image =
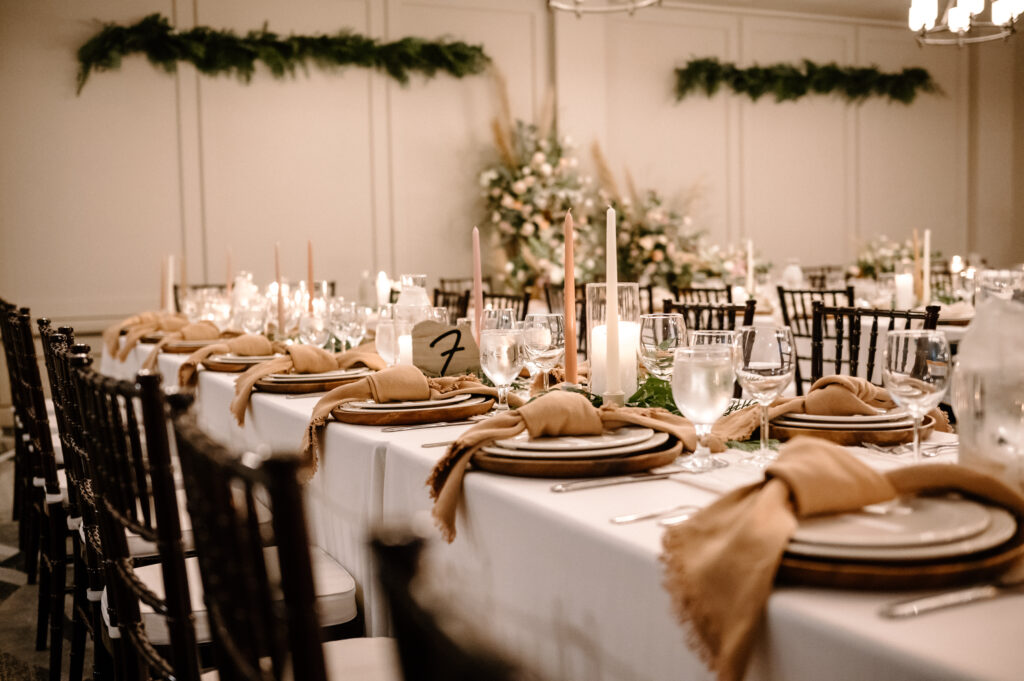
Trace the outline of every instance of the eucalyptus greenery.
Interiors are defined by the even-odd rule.
[[[738,94],[745,94],[755,101],[767,94],[772,94],[778,102],[798,99],[811,94],[826,95],[833,94],[851,102],[860,102],[870,97],[879,97],[907,104],[913,102],[919,92],[941,93],[941,89],[926,69],[914,67],[904,69],[896,73],[885,73],[874,67],[860,67],[842,66],[832,63],[820,65],[805,59],[801,65],[779,64],[742,68],[730,63],[723,63],[715,58],[691,59],[686,66],[676,69],[676,100],[697,93],[713,96],[723,85]]]
[[[178,62],[189,62],[206,75],[229,74],[249,83],[258,61],[264,64],[273,76],[279,78],[294,74],[299,67],[305,70],[310,62],[323,69],[329,70],[349,66],[378,69],[405,84],[414,72],[430,77],[442,71],[458,78],[482,72],[491,61],[482,46],[447,40],[432,41],[410,37],[391,42],[381,42],[373,38],[345,31],[332,35],[297,36],[282,37],[264,27],[240,36],[231,31],[197,27],[184,31],[175,31],[167,18],[159,14],[152,14],[132,25],[105,24],[99,32],[78,49],[79,70],[77,80],[79,93],[92,72],[118,69],[124,56],[139,53],[144,54],[152,64],[170,73],[176,70]]]

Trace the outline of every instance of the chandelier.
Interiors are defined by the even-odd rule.
[[[553,10],[573,12],[578,18],[585,14],[593,14],[623,12],[627,12],[631,15],[637,10],[661,4],[661,0],[593,0],[589,3],[584,0],[548,0],[548,7]]]
[[[992,0],[989,10],[989,21],[984,21],[979,17],[985,10],[986,0],[948,0],[940,21],[938,9],[938,0],[912,0],[909,12],[909,28],[918,33],[917,41],[923,45],[962,45],[1009,38],[1015,31],[1015,22],[1024,11],[1024,0]]]

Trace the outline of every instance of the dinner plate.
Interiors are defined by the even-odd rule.
[[[370,409],[387,410],[417,408],[427,408],[452,404],[470,399],[473,395],[469,393],[463,393],[446,398],[431,400],[422,400],[378,403],[371,400],[367,401],[361,401],[346,403],[350,406],[362,409]]]
[[[215,343],[222,342],[218,339],[209,339],[205,340],[177,340],[167,344],[179,348],[186,349],[184,348],[199,349]]]
[[[778,418],[796,421],[804,421],[812,423],[856,424],[861,423],[883,423],[893,421],[903,420],[907,419],[907,413],[901,408],[875,415],[822,415],[799,413],[787,413]]]
[[[991,518],[988,507],[976,502],[964,499],[944,497],[912,497],[902,500],[884,515],[862,511],[830,515],[802,520],[792,539],[803,544],[820,544],[847,547],[906,547],[936,544],[955,541],[981,534],[990,526]]]
[[[223,363],[252,364],[265,362],[282,355],[258,355],[250,356],[238,355],[231,353],[226,354],[221,354],[213,355],[209,358],[211,361]]]
[[[1012,538],[1017,531],[1017,522],[1012,514],[1001,508],[987,507],[990,517],[990,523],[987,529],[979,534],[955,541],[917,546],[893,546],[889,547],[869,546],[837,546],[825,544],[812,544],[794,541],[789,544],[786,551],[791,554],[801,556],[854,560],[903,562],[949,558],[968,555],[996,547]]]
[[[382,414],[390,412],[413,413],[424,411],[437,411],[457,409],[476,405],[488,400],[493,400],[493,398],[470,395],[467,400],[438,405],[432,405],[421,407],[391,409],[356,407],[352,406],[353,403],[346,403],[336,407],[334,411],[341,411],[354,413],[373,414],[373,413]]]
[[[656,433],[652,428],[625,426],[615,430],[607,431],[599,435],[544,437],[531,439],[527,430],[511,438],[495,441],[494,445],[501,448],[519,450],[539,450],[547,452],[558,451],[590,451],[636,444],[646,442]]]
[[[261,380],[270,382],[281,383],[296,383],[319,382],[369,375],[372,371],[366,368],[357,368],[353,369],[348,369],[317,373],[299,374],[283,373],[270,375]]]
[[[482,447],[481,451],[510,458],[533,459],[581,459],[618,456],[652,450],[664,444],[669,438],[668,432],[652,432],[652,436],[644,441],[620,446],[608,447],[597,449],[548,450],[530,449],[516,449],[493,445]],[[561,438],[544,438],[554,440]]]
[[[818,422],[814,423],[792,420],[785,417],[774,418],[771,423],[788,428],[799,429],[828,430],[841,430],[845,431],[858,430],[878,431],[887,430],[898,430],[913,427],[913,418],[907,418],[897,421],[858,423],[838,423]]]

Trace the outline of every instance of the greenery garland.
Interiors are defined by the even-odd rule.
[[[776,101],[796,100],[810,94],[834,94],[852,102],[859,102],[871,97],[883,97],[906,104],[912,103],[918,92],[941,93],[941,88],[933,81],[929,72],[922,68],[906,68],[897,73],[885,73],[874,67],[867,68],[842,66],[832,63],[820,65],[805,59],[802,67],[786,64],[741,68],[731,63],[721,63],[715,58],[691,59],[686,66],[676,69],[676,99],[680,100],[689,95],[700,92],[712,97],[723,84],[737,94],[745,94],[755,101],[765,94],[774,94]]]
[[[81,46],[78,52],[79,70],[77,80],[79,93],[92,72],[117,69],[125,55],[143,53],[153,65],[171,73],[175,72],[179,61],[191,63],[201,72],[208,75],[233,74],[244,82],[250,82],[257,61],[262,62],[276,78],[295,74],[297,67],[305,69],[309,61],[324,69],[334,69],[350,65],[381,70],[405,85],[411,73],[418,72],[430,78],[440,71],[458,78],[483,71],[491,61],[481,46],[458,41],[429,41],[412,37],[385,43],[369,37],[344,31],[331,35],[281,37],[264,27],[240,36],[231,31],[197,27],[184,31],[174,31],[168,19],[153,13],[130,27],[107,23],[100,32]]]

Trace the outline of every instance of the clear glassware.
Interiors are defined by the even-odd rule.
[[[914,434],[913,445],[915,462],[921,460],[920,428],[926,414],[938,406],[946,392],[952,369],[949,344],[943,332],[919,330],[896,330],[888,332],[884,345],[882,368],[883,382],[894,402],[905,409],[912,416],[914,423]]]
[[[735,335],[735,331],[729,330],[691,330],[689,333],[689,343],[691,346],[704,345],[714,345],[718,344],[731,345],[734,343]]]
[[[481,319],[482,330],[495,329],[514,329],[517,321],[515,311],[511,308],[494,308],[490,309],[483,309]]]
[[[768,446],[769,434],[768,409],[771,403],[779,397],[794,378],[795,370],[794,344],[791,329],[785,326],[748,326],[737,329],[735,336],[734,367],[737,380],[751,398],[758,402],[761,411],[760,448],[753,456],[746,458],[742,462],[764,467],[779,455]]]
[[[549,372],[556,366],[563,356],[565,351],[564,318],[562,314],[528,314],[523,324],[524,342],[528,361],[532,362],[543,375],[542,389],[546,391],[549,387]]]
[[[507,395],[511,385],[523,368],[526,358],[525,346],[522,331],[513,329],[486,329],[481,332],[480,345],[480,360],[482,370],[498,389],[499,397],[496,410],[508,410]]]
[[[298,339],[300,343],[308,345],[314,345],[320,347],[325,346],[331,334],[327,318],[322,314],[304,314],[299,318],[298,329]]]
[[[241,300],[235,310],[234,319],[241,331],[248,334],[260,334],[264,333],[266,325],[268,305],[266,299],[258,295]]]
[[[346,322],[342,330],[343,336],[343,340],[347,343],[349,348],[354,348],[361,344],[367,333],[367,325],[371,312],[370,308],[365,306],[353,303],[347,314]]]
[[[724,413],[731,403],[735,378],[733,359],[733,346],[724,344],[681,347],[676,349],[671,383],[673,398],[679,411],[695,425],[699,445],[693,455],[679,462],[684,469],[691,472],[702,472],[727,465],[724,461],[711,457],[707,442],[713,425]]]
[[[687,338],[684,318],[681,314],[672,313],[668,314],[645,314],[640,317],[639,359],[650,374],[661,380],[671,381],[672,371],[676,348],[685,346]]]
[[[447,325],[450,317],[448,308],[441,306],[436,306],[431,308],[431,320]]]
[[[396,365],[398,358],[398,339],[396,327],[398,323],[393,319],[380,319],[377,324],[375,341],[376,351],[389,367]]]

